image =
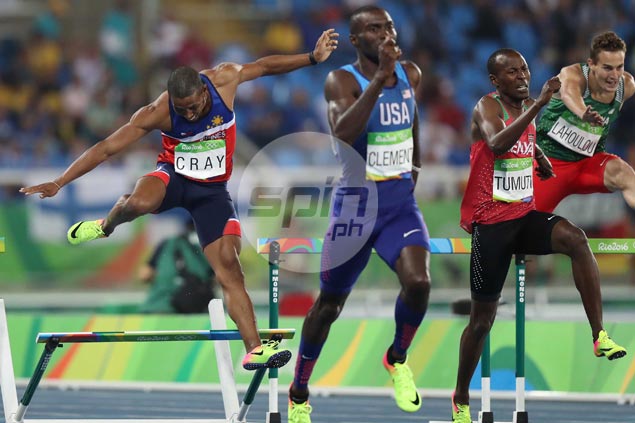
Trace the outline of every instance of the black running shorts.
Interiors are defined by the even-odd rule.
[[[545,255],[553,253],[551,242],[551,236],[554,225],[564,218],[550,213],[540,212],[534,210],[520,218],[493,224],[474,224],[472,236],[472,248],[470,264],[470,279],[472,298],[479,301],[498,301],[510,266],[512,255],[517,254]]]

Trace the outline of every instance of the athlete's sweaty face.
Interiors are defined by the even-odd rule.
[[[379,60],[379,45],[387,38],[391,38],[396,41],[397,37],[397,33],[391,17],[386,11],[377,10],[375,11],[369,11],[359,16],[354,24],[354,32],[350,36],[351,43],[367,57],[377,64]]]
[[[209,101],[209,94],[206,87],[204,85],[202,89],[187,97],[183,98],[173,98],[172,101],[173,106],[176,113],[182,116],[187,120],[192,122],[198,120],[206,111]]]
[[[502,54],[497,57],[497,71],[495,75],[491,76],[492,81],[501,95],[506,96],[514,100],[523,100],[529,98],[529,87],[531,76],[528,66],[523,56],[517,53],[509,53],[507,54]]]
[[[621,51],[600,51],[595,62],[590,59],[587,61],[594,76],[602,91],[615,92],[618,87],[620,78],[623,76],[624,72],[625,52]]]

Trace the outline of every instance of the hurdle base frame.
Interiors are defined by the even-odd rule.
[[[478,418],[478,422],[481,423],[494,423],[494,419],[493,412],[491,411],[479,411]]]
[[[528,415],[528,411],[513,411],[513,419],[511,423],[529,423]],[[495,423],[494,416],[492,411],[480,411],[478,415],[478,423]],[[507,423],[505,422],[496,422],[499,423]]]
[[[513,417],[513,423],[528,423],[529,421],[528,415],[527,411],[515,411]]]
[[[58,423],[72,421],[85,421],[91,423],[130,423],[134,422],[149,423],[247,423],[246,415],[251,403],[244,401],[239,408],[238,395],[234,375],[233,362],[228,340],[213,340],[218,369],[225,415],[226,419],[165,419],[161,418],[147,419],[87,419],[83,418],[49,419],[36,419],[24,418],[28,405],[23,405],[18,401],[17,390],[11,352],[7,319],[4,300],[0,297],[0,385],[4,417],[7,423]],[[221,299],[213,299],[209,305],[209,313],[212,330],[227,330],[224,310]],[[269,392],[269,405],[274,404],[274,408],[270,408],[266,417],[268,423],[281,423],[281,416],[277,409],[278,393],[277,389]],[[277,386],[277,380],[270,380],[270,386]],[[39,378],[35,382],[34,391],[39,383]],[[268,369],[261,369],[263,373]]]

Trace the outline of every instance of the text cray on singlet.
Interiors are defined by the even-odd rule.
[[[473,223],[491,224],[519,218],[535,208],[533,193],[533,162],[536,132],[535,124],[533,120],[527,127],[513,147],[503,154],[496,157],[484,140],[480,140],[472,144],[470,156],[470,174],[461,206],[461,227],[471,234]],[[488,95],[493,98],[500,104],[503,111],[505,124],[509,125],[515,120],[508,113],[496,92]]]
[[[176,172],[190,179],[207,182],[221,182],[226,181],[231,177],[236,136],[235,115],[225,104],[207,76],[200,74],[201,79],[205,84],[210,95],[212,105],[209,112],[194,122],[189,121],[175,112],[170,99],[169,108],[172,127],[171,131],[162,132],[163,151],[158,157],[158,162],[165,162],[173,164]]]

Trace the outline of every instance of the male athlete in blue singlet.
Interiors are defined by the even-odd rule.
[[[332,266],[332,261],[337,259],[338,240],[326,235],[323,249],[320,293],[304,322],[294,377],[289,394],[289,423],[309,423],[312,410],[308,402],[309,391],[308,382],[321,350],[326,341],[331,325],[337,318],[358,277],[368,262],[372,248],[397,274],[401,287],[395,306],[396,332],[384,355],[383,364],[393,378],[397,405],[404,411],[413,412],[421,408],[421,400],[413,380],[412,372],[406,363],[407,351],[426,311],[430,287],[429,264],[429,239],[428,232],[414,198],[413,192],[419,166],[417,109],[413,95],[422,75],[419,68],[411,62],[398,60],[402,53],[396,42],[397,33],[390,15],[383,9],[373,6],[366,6],[354,12],[350,20],[350,40],[357,51],[357,62],[329,73],[325,86],[325,96],[328,102],[328,114],[331,131],[335,137],[352,146],[357,153],[367,161],[361,179],[376,181],[377,193],[377,219],[367,240],[347,262]],[[344,179],[355,179],[354,170],[344,156]],[[330,234],[338,222],[336,206],[332,208]],[[348,195],[335,191],[334,206],[342,202],[338,195]]]
[[[261,345],[252,303],[245,288],[244,277],[238,256],[241,250],[240,227],[226,185],[231,175],[236,136],[235,118],[233,108],[236,91],[239,84],[262,76],[281,74],[326,60],[337,46],[337,34],[332,29],[323,32],[311,53],[305,54],[268,56],[247,64],[224,63],[200,73],[189,67],[178,68],[170,76],[167,89],[152,103],[139,109],[124,126],[86,151],[59,177],[53,181],[21,189],[26,195],[40,193],[40,198],[52,197],[65,185],[78,178],[154,130],[162,131],[163,151],[158,158],[157,169],[139,179],[132,193],[122,196],[105,219],[75,223],[68,231],[68,240],[72,245],[108,236],[113,232],[116,226],[148,213],[158,213],[176,207],[183,207],[191,214],[205,255],[216,274],[217,279],[223,290],[225,304],[242,337],[247,353],[242,363],[244,368],[250,370],[265,367],[281,367],[291,358],[291,351],[278,348],[277,342],[271,341]]]

